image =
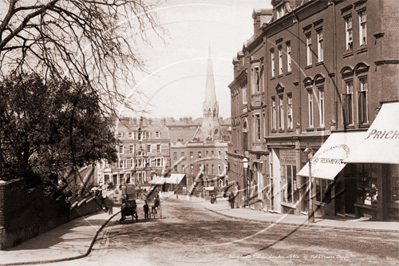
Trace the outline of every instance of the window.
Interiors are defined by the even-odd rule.
[[[155,132],[155,137],[158,138],[160,137],[160,132],[158,131]]]
[[[218,175],[221,175],[222,171],[221,170],[221,165],[218,165]]]
[[[364,124],[369,122],[368,109],[368,95],[367,77],[360,77],[359,80],[360,87],[358,93],[358,123],[360,124]]]
[[[264,111],[263,114],[263,134],[264,132],[263,136],[266,137],[266,115]]]
[[[242,98],[243,104],[247,104],[247,101],[246,88],[242,88]]]
[[[148,144],[147,147],[147,152],[150,153],[151,151],[151,144]]]
[[[262,64],[260,75],[260,82],[261,92],[264,92],[265,91],[264,80],[264,67]]]
[[[306,35],[306,39],[307,53],[307,64],[308,66],[312,65],[312,50],[311,46],[312,42],[311,39],[311,35],[310,33]]]
[[[255,116],[256,124],[256,140],[258,140],[258,142],[261,138],[261,125],[260,114],[256,114]],[[219,157],[220,159],[220,156]]]
[[[292,71],[291,58],[291,46],[290,42],[287,42],[286,46],[287,45],[286,51],[287,49],[287,72],[291,72]]]
[[[214,151],[211,151],[211,157],[214,157]]]
[[[252,93],[259,93],[260,91],[260,74],[259,67],[254,67],[252,70]]]
[[[129,146],[129,153],[132,154],[134,153],[134,146],[135,145],[131,144]]]
[[[344,125],[352,125],[353,123],[353,81],[351,80],[349,81],[345,81],[345,86],[346,94],[342,94],[342,99],[343,109],[342,107],[343,113],[343,121]]]
[[[119,132],[118,134],[118,138],[122,138],[123,136],[123,132]]]
[[[137,139],[137,132],[134,132],[133,135],[133,139]]]
[[[141,132],[138,132],[137,135],[138,140],[142,140],[142,136]]]
[[[157,152],[160,153],[161,151],[161,145],[159,144],[157,144]]]
[[[119,145],[119,153],[123,154],[124,152],[124,145]]]
[[[192,163],[190,166],[190,173],[194,173],[194,167]]]
[[[206,164],[206,169],[205,167],[204,173],[208,173],[209,175],[209,164]]]
[[[207,150],[206,153],[206,157],[210,156],[209,155]]]
[[[198,151],[198,158],[201,158],[202,156],[201,151]]]
[[[352,50],[353,46],[353,40],[352,23],[352,17],[348,17],[346,18],[345,19],[346,37],[346,50]]]
[[[185,152],[181,152],[181,157],[184,157],[185,156]]]
[[[321,128],[324,128],[325,126],[325,104],[324,91],[324,87],[323,89],[322,87],[318,89],[319,97],[319,109],[318,107],[319,111],[319,124]]]
[[[193,153],[194,152],[190,151],[190,159],[193,159]]]
[[[212,167],[211,165],[212,168],[211,171],[211,174],[214,174],[214,165],[212,163]]]
[[[129,132],[128,135],[129,138],[133,137],[132,136],[132,132]]]
[[[185,165],[181,165],[181,171],[184,172],[185,171],[184,167],[185,169]]]
[[[162,166],[162,159],[161,158],[157,158],[156,161],[156,165],[157,167]]]
[[[314,123],[313,108],[313,91],[314,90],[310,89],[308,91],[308,118],[309,122],[308,124],[310,128],[312,128],[314,127]]]
[[[323,52],[323,30],[321,29],[317,31],[317,42],[318,48],[317,46],[318,50],[318,62],[322,62],[324,57]]]
[[[271,77],[275,77],[275,64],[274,59],[275,61],[274,54],[274,50],[272,50],[274,49],[270,50],[271,60]]]
[[[174,160],[177,160],[177,152],[174,152]]]
[[[221,158],[221,151],[218,151],[218,158]]]
[[[120,160],[119,163],[119,168],[123,168],[123,160]]]
[[[271,105],[272,110],[271,114],[272,114],[271,120],[271,124],[272,130],[276,130],[277,126],[276,122],[277,116],[276,104],[275,97],[272,97],[272,107]]]
[[[356,168],[356,172],[358,176],[357,181],[357,203],[365,205],[376,206],[378,202],[379,192],[378,194],[377,179],[378,173],[380,173],[382,166],[377,164],[352,164],[351,167]]]
[[[366,24],[367,20],[366,12],[365,10],[358,13],[359,17],[359,34],[360,42],[359,40],[360,45],[366,45],[367,43],[367,28]]]
[[[283,172],[284,170],[284,176],[282,176],[282,202],[290,204],[294,204],[299,200],[299,196],[297,188],[296,173],[296,166],[294,165],[284,165]]]
[[[292,130],[293,128],[293,115],[292,98],[292,94],[287,94],[287,129]]]
[[[280,47],[282,46],[278,47],[279,63],[279,75],[282,75],[283,73],[283,56],[282,47]]]
[[[151,167],[151,159],[149,158],[147,158],[147,162],[146,165],[147,167]]]
[[[278,112],[279,114],[278,125],[280,130],[283,130],[284,128],[284,107],[283,96],[281,96],[283,95],[279,96],[279,105],[278,109],[279,108]]]
[[[316,199],[316,201],[325,202],[330,199],[330,194],[328,191],[329,188],[327,188],[331,185],[332,181],[325,179],[323,179],[315,178]]]
[[[284,5],[280,5],[280,6],[276,8],[277,19],[282,18],[280,17],[284,16],[285,12]]]

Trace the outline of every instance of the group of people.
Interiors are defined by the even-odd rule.
[[[159,195],[157,195],[154,200],[154,202],[151,208],[151,212],[153,213],[157,213],[157,208],[159,207],[160,203],[159,199]],[[147,200],[144,201],[143,209],[145,217],[145,219],[147,219],[149,218],[148,213],[149,215],[149,208]]]

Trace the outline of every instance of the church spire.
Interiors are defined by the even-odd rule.
[[[211,57],[211,50],[209,46],[208,62],[207,69],[206,85],[205,90],[205,100],[203,104],[203,114],[202,133],[204,138],[208,140],[217,140],[220,136],[220,126],[218,116],[219,118],[219,106],[216,98],[216,94],[214,78],[212,62]]]
[[[215,87],[213,69],[211,55],[211,49],[209,46],[208,58],[207,75],[206,84],[205,99],[204,106],[205,104],[215,106],[213,105],[217,102],[216,97]]]

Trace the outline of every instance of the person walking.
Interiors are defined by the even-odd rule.
[[[229,195],[229,200],[228,198],[231,207],[232,209],[234,208],[235,198],[234,193],[231,191]]]
[[[148,219],[149,207],[147,203],[147,200],[145,200],[144,203],[143,208],[145,216],[145,219]]]
[[[113,214],[113,205],[114,205],[112,200],[108,197],[110,196],[106,196],[104,200],[105,205],[108,211],[108,214],[111,215]]]

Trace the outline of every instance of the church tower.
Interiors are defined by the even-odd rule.
[[[210,48],[209,46],[208,64],[207,69],[207,73],[205,93],[205,100],[203,103],[203,121],[201,129],[204,140],[210,140],[212,141],[220,139],[221,134],[220,130],[219,117],[219,107],[218,103],[216,99],[216,95],[214,79]]]

